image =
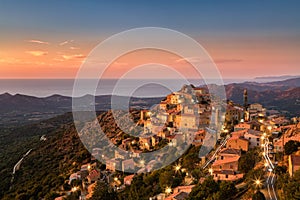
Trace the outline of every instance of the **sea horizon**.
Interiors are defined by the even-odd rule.
[[[128,96],[147,97],[162,96],[178,90],[187,82],[183,80],[172,79],[131,79],[121,80],[124,82],[122,84],[117,86],[119,87],[114,92],[114,88],[118,80],[119,79],[101,79],[94,94],[86,92],[84,88],[80,88],[83,90],[78,92],[82,95],[76,95],[77,97],[87,95],[111,95]],[[73,92],[74,79],[0,79],[0,94],[8,93],[12,95],[19,94],[38,97],[46,97],[54,95],[72,96]],[[272,78],[267,77],[264,79],[260,78],[260,79],[253,78],[249,79],[232,79],[223,79],[224,84],[251,82],[257,82],[261,83],[285,80],[276,77]],[[198,86],[205,85],[205,81],[202,79],[187,79],[188,83]],[[133,88],[142,80],[145,80],[142,82],[146,82],[149,80],[149,84],[141,85],[136,89]],[[95,81],[92,79],[80,79],[87,83],[88,88],[90,81]],[[206,82],[210,83],[214,83],[214,79],[207,79]],[[156,84],[163,82],[163,84]]]

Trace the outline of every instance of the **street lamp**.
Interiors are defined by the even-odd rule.
[[[254,182],[257,188],[259,188],[262,183],[260,179],[256,179]]]
[[[74,187],[70,190],[73,192],[77,191],[78,188],[76,187]]]
[[[263,135],[265,138],[267,135],[267,133],[264,132]]]
[[[166,194],[170,194],[172,191],[173,190],[169,187],[166,187],[165,192]]]
[[[181,168],[181,165],[179,164],[174,167],[174,168],[177,173]]]

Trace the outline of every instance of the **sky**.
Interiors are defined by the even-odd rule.
[[[144,0],[84,1],[75,0],[71,1],[63,0],[44,1],[34,0],[19,1],[13,0],[0,0],[0,78],[4,79],[15,78],[25,79],[30,78],[75,78],[78,70],[92,50],[102,41],[114,34],[133,28],[146,27],[162,27],[179,31],[193,38],[203,46],[216,64],[223,78],[251,78],[263,76],[299,75],[300,51],[300,1],[294,0],[281,1],[277,0],[268,1],[254,0],[250,1],[230,0],[199,0],[180,1],[174,0],[156,0],[148,1]],[[160,62],[182,70],[189,76],[193,77],[193,72],[187,62],[177,62],[182,58],[163,52],[146,50],[122,56],[111,65],[104,77],[113,78],[123,75],[119,72],[126,72],[136,65],[148,62]],[[136,78],[147,76],[139,73]]]

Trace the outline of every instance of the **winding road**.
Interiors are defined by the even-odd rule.
[[[276,176],[274,172],[274,166],[269,156],[269,145],[270,143],[268,138],[264,136],[262,136],[263,142],[263,156],[264,158],[266,163],[266,167],[268,171],[268,175],[265,184],[267,188],[267,192],[263,190],[261,191],[265,194],[266,198],[267,199],[272,200],[276,200],[278,199],[276,193],[274,186]]]
[[[19,170],[20,167],[22,162],[23,162],[24,158],[29,155],[32,150],[31,148],[30,150],[28,150],[18,162],[14,165],[12,175],[11,183],[13,183],[14,179],[14,176],[17,170]]]

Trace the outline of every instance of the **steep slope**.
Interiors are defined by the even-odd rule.
[[[4,199],[29,199],[30,196],[34,199],[40,199],[60,187],[66,178],[64,175],[69,173],[69,169],[77,167],[73,163],[79,163],[90,157],[89,154],[82,145],[78,137],[72,122],[72,115],[69,113],[37,124],[25,126],[9,130],[6,130],[5,135],[1,129],[1,149],[3,149],[0,154],[1,160],[5,161],[1,163],[0,175],[2,178],[0,185],[0,199],[4,192],[6,194]],[[13,166],[29,149],[32,149],[31,153],[24,159],[19,170],[16,172],[13,183],[11,185],[11,173]],[[39,141],[42,134],[48,139],[45,141]]]

